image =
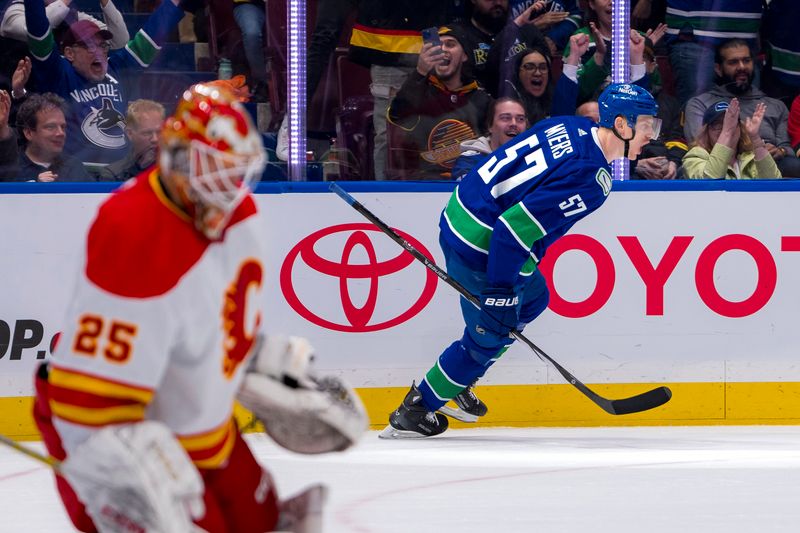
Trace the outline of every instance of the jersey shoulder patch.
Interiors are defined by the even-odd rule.
[[[595,180],[601,188],[604,196],[608,196],[610,192],[612,187],[613,181],[610,174],[606,168],[600,167],[597,171],[595,176]]]

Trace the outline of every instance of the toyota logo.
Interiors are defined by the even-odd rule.
[[[401,250],[393,257],[379,259],[371,238],[377,231],[385,239],[379,229],[368,223],[353,223],[332,226],[310,234],[293,247],[287,255],[282,265],[280,275],[280,285],[287,302],[297,313],[310,322],[332,330],[346,332],[371,332],[390,328],[408,321],[426,307],[435,293],[438,278],[433,272],[419,265],[410,265],[415,261],[412,255]],[[306,302],[301,301],[293,281],[293,273],[302,264],[316,275],[336,279],[343,315],[347,323],[338,323],[312,312],[307,304],[313,303],[310,296],[304,296]],[[392,298],[392,294],[379,294],[379,280],[400,274],[409,266],[414,269],[413,283],[402,285],[402,294],[411,296],[411,300],[398,306],[398,299]],[[320,256],[313,247],[333,237],[337,238],[334,242],[344,241],[340,256],[333,259]],[[366,280],[367,284],[364,301],[360,307],[353,303],[348,283],[352,280]],[[432,261],[432,255],[421,243],[406,233],[396,229],[394,230]],[[384,317],[373,324],[373,316],[378,308],[385,313],[388,307],[391,318]],[[351,257],[356,253],[366,257],[366,262],[351,263]]]

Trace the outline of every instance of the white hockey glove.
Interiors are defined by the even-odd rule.
[[[297,453],[314,454],[345,450],[354,444],[368,428],[368,418],[362,402],[354,390],[338,377],[328,376],[316,377],[311,372],[309,366],[313,357],[313,349],[306,339],[298,337],[269,336],[257,354],[251,367],[244,379],[238,394],[239,401],[263,423],[269,435],[281,446]]]
[[[203,501],[204,486],[201,476],[186,453],[166,426],[158,422],[146,421],[140,423],[106,427],[93,435],[79,446],[62,464],[60,470],[86,507],[87,512],[101,533],[117,532],[178,533],[198,531],[191,518],[200,518],[206,513]]]

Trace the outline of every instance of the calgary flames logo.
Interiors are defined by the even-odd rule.
[[[222,314],[223,326],[226,335],[223,345],[224,356],[223,365],[223,373],[227,379],[231,379],[239,366],[245,359],[251,350],[255,341],[255,334],[261,321],[260,313],[256,313],[253,317],[247,317],[247,304],[249,299],[257,298],[262,285],[263,271],[261,264],[253,258],[242,264],[235,280],[231,283],[226,291]],[[248,331],[247,324],[249,318],[251,323]]]

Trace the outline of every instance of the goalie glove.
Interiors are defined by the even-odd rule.
[[[184,533],[198,530],[193,523],[192,518],[201,518],[206,513],[203,501],[204,484],[198,471],[168,428],[159,422],[147,421],[139,423],[105,427],[77,447],[61,465],[60,472],[68,481],[84,504],[97,529],[102,533],[140,532],[155,533]]]
[[[362,402],[353,389],[337,376],[316,377],[309,367],[313,359],[313,349],[306,339],[298,337],[269,336],[257,355],[238,392],[238,400],[262,422],[271,438],[285,448],[298,453],[313,454],[342,451],[353,445],[368,428],[368,418]]]

